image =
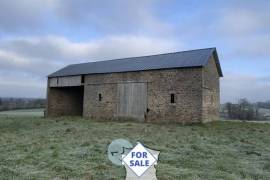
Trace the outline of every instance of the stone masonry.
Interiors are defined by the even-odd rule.
[[[184,69],[156,70],[150,71],[119,73],[92,75],[85,76],[84,105],[83,116],[96,118],[100,117],[107,118],[113,118],[116,112],[117,98],[117,82],[143,82],[147,83],[147,97],[148,113],[146,113],[146,121],[151,122],[195,122],[202,121],[202,81],[202,68],[186,68]],[[170,103],[170,94],[175,93],[175,103]],[[98,94],[102,94],[103,101],[98,101]]]
[[[207,65],[203,67],[197,67],[166,69],[129,72],[125,72],[81,75],[74,77],[62,77],[66,79],[48,78],[47,105],[46,111],[47,116],[78,115],[91,118],[100,119],[111,119],[118,118],[117,113],[117,105],[119,101],[118,87],[119,83],[145,83],[147,88],[146,96],[147,108],[145,109],[144,122],[167,122],[165,123],[176,122],[181,123],[206,122],[218,120],[219,116],[219,100],[220,96],[219,83],[219,75],[214,57],[212,56],[209,60]],[[57,81],[67,86],[57,87]],[[174,94],[174,103],[171,102],[171,95]],[[68,80],[69,78],[71,82],[63,82]],[[75,86],[70,86],[74,82]]]

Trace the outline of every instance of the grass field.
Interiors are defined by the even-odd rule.
[[[263,116],[266,116],[268,120],[269,119],[270,121],[270,109],[262,108],[261,109],[260,107],[259,112],[263,114]]]
[[[18,117],[16,116],[20,117],[23,116],[40,117],[44,116],[44,109],[21,109],[19,110],[14,110],[4,111],[0,111],[0,116],[11,117],[15,117],[13,116]]]
[[[0,119],[0,179],[116,179],[124,179],[125,175],[125,171],[123,167],[114,166],[108,159],[106,152],[108,144],[114,139],[121,138],[127,139],[134,144],[139,141],[150,148],[161,151],[158,164],[156,167],[158,180],[181,179],[261,179],[270,180],[270,124],[240,123],[242,122],[221,122],[204,125],[183,126],[174,124],[169,125],[145,124],[126,122],[100,122],[74,117],[44,119],[39,117],[1,117]]]

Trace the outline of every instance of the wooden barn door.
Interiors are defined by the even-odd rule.
[[[124,117],[133,117],[142,120],[144,120],[144,115],[146,111],[147,107],[147,84],[145,83],[119,83],[118,86],[118,97],[117,112],[117,116]]]

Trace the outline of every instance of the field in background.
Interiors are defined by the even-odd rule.
[[[270,109],[262,108],[260,108],[259,111],[261,113],[265,116],[268,117],[269,121],[270,119]]]
[[[161,150],[158,165],[156,165],[158,180],[183,179],[270,179],[270,124],[230,122],[220,122],[203,125],[183,126],[176,124],[163,125],[142,123],[124,122],[100,122],[79,118],[51,118],[51,119],[36,117],[2,117],[0,119],[0,179],[103,179],[124,179],[125,175],[125,169],[114,165],[107,159],[107,147],[112,140],[119,138],[123,138],[127,139],[134,144],[138,141],[152,149]]]
[[[11,117],[15,117],[13,116],[18,117],[25,116],[34,117],[32,116],[36,117],[40,117],[44,116],[44,109],[38,108],[40,109],[26,109],[14,110],[4,111],[0,111],[0,117],[2,116]]]

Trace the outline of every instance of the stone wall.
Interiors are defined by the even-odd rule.
[[[151,121],[160,122],[197,122],[202,120],[202,68],[184,68],[182,69],[156,70],[136,72],[116,73],[107,74],[87,75],[85,76],[84,105],[83,115],[87,117],[102,117],[111,118],[115,117],[117,105],[117,83],[122,82],[147,82],[147,104],[149,112],[146,115],[146,121],[151,122]],[[175,98],[176,102],[172,104],[170,101],[171,94],[175,94]],[[102,101],[99,101],[99,94],[102,94]]]
[[[216,67],[215,60],[212,56],[207,64],[208,65],[203,68],[203,102],[202,106],[203,110],[203,122],[205,122],[214,121],[219,119],[219,114],[220,96],[219,77],[219,75]]]
[[[84,82],[81,86],[65,87],[50,87],[48,80],[47,103],[47,115],[51,116],[72,115],[82,115],[86,117],[101,118],[115,118],[117,114],[118,94],[118,83],[125,83],[139,82],[147,84],[147,107],[145,111],[145,121],[150,122],[180,122],[184,123],[197,122],[205,122],[217,120],[219,116],[219,76],[213,56],[205,67],[191,68],[187,68],[133,72],[84,75]],[[175,95],[175,103],[170,103],[171,94]]]
[[[117,103],[116,95],[117,93],[117,88],[116,84],[110,83],[106,83],[102,84],[93,84],[85,85],[85,90],[84,88],[85,93],[84,98],[83,112],[83,116],[88,117],[93,117],[110,118],[114,117],[115,112]],[[99,101],[99,94],[101,94],[102,101]]]

